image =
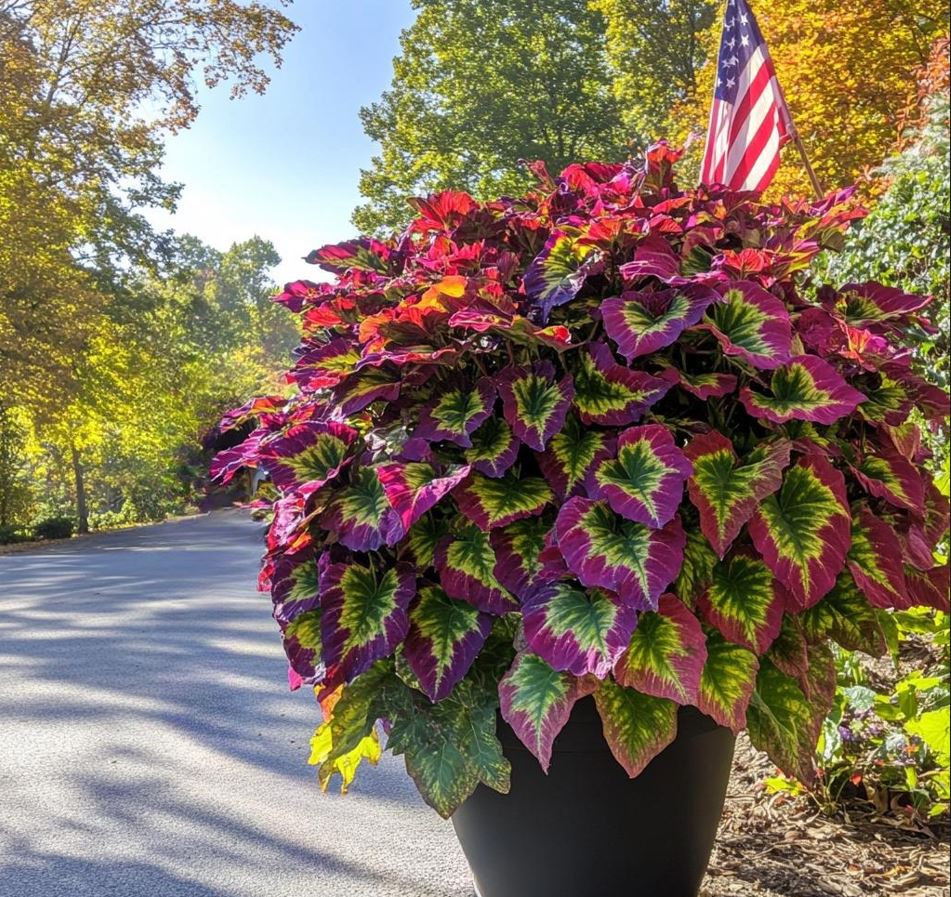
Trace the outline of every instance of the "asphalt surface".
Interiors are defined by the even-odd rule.
[[[308,761],[309,737],[319,718],[311,693],[287,691],[286,667],[267,599],[253,589],[262,542],[260,529],[235,510],[0,556],[0,897],[472,897],[465,864],[450,825],[422,804],[399,759],[386,756],[379,767],[362,769],[349,795],[321,794]]]

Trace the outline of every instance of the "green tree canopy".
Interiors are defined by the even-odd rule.
[[[404,198],[451,187],[482,196],[520,190],[529,180],[517,166],[518,159],[543,159],[556,170],[573,160],[625,158],[628,138],[614,94],[604,36],[606,19],[585,0],[412,0],[419,17],[401,36],[402,53],[394,62],[394,82],[378,101],[360,111],[364,129],[381,147],[370,168],[362,172],[359,189],[368,200],[354,212],[354,224],[368,232],[401,226],[410,214]]]

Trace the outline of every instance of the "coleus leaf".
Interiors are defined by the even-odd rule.
[[[321,574],[321,593],[322,607],[321,630],[325,664],[345,681],[349,681],[371,666],[375,660],[389,655],[404,638],[408,628],[407,609],[416,592],[416,576],[409,566],[398,566],[383,570],[352,562],[330,564]]]
[[[317,265],[330,273],[343,274],[352,269],[382,273],[387,272],[387,261],[391,251],[387,245],[377,240],[369,238],[362,238],[342,243],[327,245],[312,251],[304,258],[307,263]]]
[[[605,432],[590,429],[582,425],[574,414],[567,417],[564,427],[552,437],[545,452],[537,456],[539,465],[547,481],[559,498],[571,497],[582,489],[589,472],[598,461],[614,453],[615,440]]]
[[[851,541],[851,516],[847,504],[844,476],[823,457],[813,452],[803,456],[786,471],[781,489],[762,502],[749,523],[749,532],[754,544],[773,573],[788,590],[799,609],[807,609],[816,603],[831,589],[844,565]]]
[[[747,710],[756,682],[759,661],[754,653],[725,639],[718,631],[710,630],[707,634],[707,660],[701,677],[697,707],[717,722],[738,734],[747,724]]]
[[[321,680],[324,675],[324,666],[322,660],[323,649],[321,633],[321,611],[317,609],[298,614],[283,628],[282,635],[283,647],[291,670],[298,675],[296,679],[289,678],[294,688]]]
[[[921,570],[906,565],[905,576],[909,593],[909,604],[913,606],[917,605],[931,607],[945,613],[951,613],[951,572],[947,563],[943,563],[926,570]]]
[[[712,580],[712,573],[718,562],[718,558],[704,535],[697,529],[691,527],[685,529],[685,541],[683,562],[674,584],[673,591],[688,607],[695,608],[700,595]]]
[[[466,674],[482,647],[491,629],[491,617],[479,611],[469,603],[450,598],[441,588],[434,586],[423,586],[409,613],[409,628],[404,647],[406,659],[428,697],[434,701],[442,700]]]
[[[852,517],[851,544],[847,557],[847,564],[855,583],[874,607],[886,609],[904,609],[909,607],[908,587],[903,567],[901,545],[892,527],[874,515],[868,508],[863,506]]]
[[[520,444],[506,420],[498,416],[490,416],[471,436],[471,447],[465,450],[465,458],[474,470],[491,477],[500,477],[512,466],[517,458]]]
[[[560,230],[553,230],[541,252],[532,262],[523,275],[523,286],[525,293],[541,311],[541,320],[545,323],[552,308],[565,304],[575,297],[586,279],[600,261],[601,253],[593,244],[581,242],[573,235]]]
[[[741,550],[735,552],[713,570],[711,582],[699,599],[698,606],[703,618],[731,641],[755,651],[759,656],[764,653],[779,633],[785,609],[790,599],[785,589],[775,578],[765,563],[751,553]]]
[[[554,498],[550,488],[543,479],[536,477],[519,478],[510,474],[497,478],[490,478],[474,472],[454,493],[454,497],[461,512],[482,529],[487,531],[523,518],[539,515]]]
[[[791,347],[791,326],[789,313],[784,303],[762,287],[750,281],[735,281],[727,288],[721,300],[707,309],[708,326],[721,345],[725,354],[740,357],[755,367],[762,369],[772,369],[789,362]]]
[[[289,380],[312,390],[334,387],[353,372],[361,357],[360,347],[351,340],[338,337],[332,339],[326,343],[307,350],[298,359],[293,369],[288,375]]]
[[[524,598],[534,587],[549,580],[558,578],[566,571],[560,553],[548,545],[548,538],[551,533],[551,522],[542,518],[530,518],[514,522],[505,527],[492,530],[491,543],[497,559],[494,570],[497,580],[507,589],[520,598]]]
[[[648,408],[666,395],[672,385],[669,381],[651,375],[643,371],[634,371],[618,364],[605,344],[597,343],[588,347],[588,352],[580,352],[573,370],[575,394],[574,403],[584,423],[620,426],[635,422]]]
[[[353,473],[350,484],[342,488],[335,494],[321,520],[321,526],[336,533],[340,543],[354,551],[374,551],[384,545],[393,545],[401,539],[405,531],[398,514],[391,506],[376,469],[362,466]]]
[[[647,695],[607,679],[601,683],[594,696],[598,711],[602,721],[605,739],[614,757],[632,779],[640,774],[653,758],[673,742],[677,732],[677,705],[672,701]]]
[[[276,559],[271,580],[271,596],[274,607],[273,614],[278,624],[285,625],[291,621],[299,614],[319,607],[319,594],[317,562],[311,551],[302,551],[293,554],[283,553]]]
[[[357,437],[357,432],[349,426],[335,422],[315,422],[311,421],[294,425],[277,437],[268,440],[261,448],[260,455],[275,486],[282,491],[294,490],[306,486],[310,492],[315,490],[337,475],[349,461],[348,452]]]
[[[720,297],[712,289],[696,284],[684,287],[651,292],[627,292],[618,297],[607,299],[601,303],[600,310],[607,335],[617,344],[619,352],[630,362],[636,357],[652,353],[675,342],[683,331],[699,322],[708,306]]]
[[[740,399],[750,416],[784,424],[791,420],[802,420],[825,424],[831,424],[853,412],[866,399],[865,395],[852,387],[823,359],[810,355],[802,355],[791,359],[789,363],[773,372],[771,382],[771,396],[755,393],[745,386],[740,393]]]
[[[731,440],[717,431],[710,431],[693,438],[683,451],[693,466],[693,473],[688,482],[688,493],[691,501],[700,513],[700,528],[720,557],[724,557],[731,544],[755,511],[761,501],[781,487],[783,470],[789,465],[790,444],[786,442],[775,444],[757,452],[743,464],[739,464]]]
[[[574,497],[560,508],[555,527],[557,544],[571,570],[584,586],[604,588],[617,593],[635,608],[656,610],[659,597],[676,576],[682,562],[685,537],[679,518],[675,518],[662,529],[653,529],[615,515],[606,502]]]
[[[518,609],[518,604],[510,594],[497,580],[494,573],[496,558],[487,533],[472,525],[465,525],[457,534],[444,538],[436,548],[434,563],[439,572],[441,585],[448,596],[468,602],[484,612],[499,615]]]
[[[806,639],[814,643],[829,638],[848,650],[859,651],[877,657],[885,653],[887,646],[882,623],[882,613],[871,606],[856,585],[849,570],[844,570],[839,576],[833,589],[817,604],[800,615]]]
[[[318,766],[318,781],[322,791],[326,791],[334,774],[341,775],[340,794],[346,794],[362,761],[366,760],[374,766],[378,763],[382,755],[382,747],[376,727],[371,727],[368,733],[358,739],[355,746],[346,750],[340,750],[334,743],[333,731],[335,727],[333,721],[333,711],[344,691],[341,685],[320,701],[321,707],[324,717],[311,739],[311,753],[307,763]]]
[[[584,590],[567,582],[556,581],[539,585],[529,596],[522,608],[524,631],[528,649],[542,658],[556,670],[570,672],[577,676],[592,674],[601,679],[606,677],[628,644],[637,621],[636,611],[612,593],[600,589]]]
[[[489,379],[482,379],[473,387],[461,386],[441,391],[431,404],[422,411],[415,435],[432,441],[446,440],[467,448],[471,446],[471,434],[491,415],[495,399],[495,387]]]
[[[884,500],[897,507],[906,509],[921,514],[924,508],[924,480],[913,464],[899,453],[892,445],[876,445],[869,448],[853,468],[856,478],[871,495]]]
[[[409,530],[413,524],[468,476],[470,469],[467,465],[450,467],[444,472],[438,472],[433,465],[421,462],[391,462],[379,465],[376,469],[388,502],[397,515],[404,531]]]
[[[679,704],[696,704],[702,672],[707,658],[706,641],[700,622],[681,600],[668,592],[661,596],[657,612],[642,612],[630,642],[614,669],[614,678],[621,685],[633,688],[645,694],[672,700]]]
[[[712,398],[719,398],[733,393],[738,383],[738,378],[732,374],[720,372],[710,372],[695,374],[689,374],[668,365],[660,375],[662,379],[666,379],[702,401]]]
[[[345,379],[334,389],[333,402],[343,417],[348,417],[362,410],[375,401],[395,402],[400,396],[401,382],[399,369],[391,365],[376,367],[368,367],[355,372]]]
[[[555,367],[548,361],[536,363],[532,368],[510,367],[499,373],[496,381],[503,403],[504,416],[516,436],[527,445],[538,451],[542,451],[552,436],[562,428],[575,391],[569,374],[559,381],[555,380]]]
[[[851,283],[843,286],[840,290],[841,297],[839,310],[847,323],[853,326],[862,326],[892,319],[902,319],[932,302],[932,296],[906,293],[899,289],[875,283]]]
[[[417,567],[420,573],[434,564],[435,552],[439,543],[445,536],[445,526],[434,515],[426,513],[408,529],[405,540],[399,546],[401,559],[408,557]]]
[[[546,774],[549,768],[554,740],[566,723],[577,700],[593,692],[598,682],[592,677],[577,678],[569,673],[556,671],[537,655],[523,652],[517,655],[511,667],[502,679],[499,686],[501,715],[529,751],[535,756]]]
[[[618,437],[616,457],[604,459],[593,468],[588,480],[588,494],[593,498],[604,498],[615,512],[626,518],[656,528],[665,526],[676,514],[682,498],[684,483],[692,472],[691,464],[674,441],[672,432],[662,425],[653,424],[628,428]]]
[[[747,722],[750,740],[755,747],[765,751],[782,771],[809,785],[815,780],[814,756],[820,728],[829,707],[822,708],[818,702],[807,698],[795,680],[783,673],[767,659],[761,665],[748,713]]]

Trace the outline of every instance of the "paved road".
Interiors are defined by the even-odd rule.
[[[252,589],[261,545],[259,529],[236,511],[223,512],[0,558],[0,897],[469,897],[465,865],[450,826],[421,803],[399,760],[386,757],[380,767],[363,771],[347,797],[320,793],[306,758],[317,711],[307,692],[288,693],[282,654],[266,600]]]

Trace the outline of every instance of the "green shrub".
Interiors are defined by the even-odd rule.
[[[71,518],[63,516],[59,517],[52,517],[42,520],[34,526],[33,532],[36,539],[61,539],[70,538],[73,534],[75,530],[75,521]]]

